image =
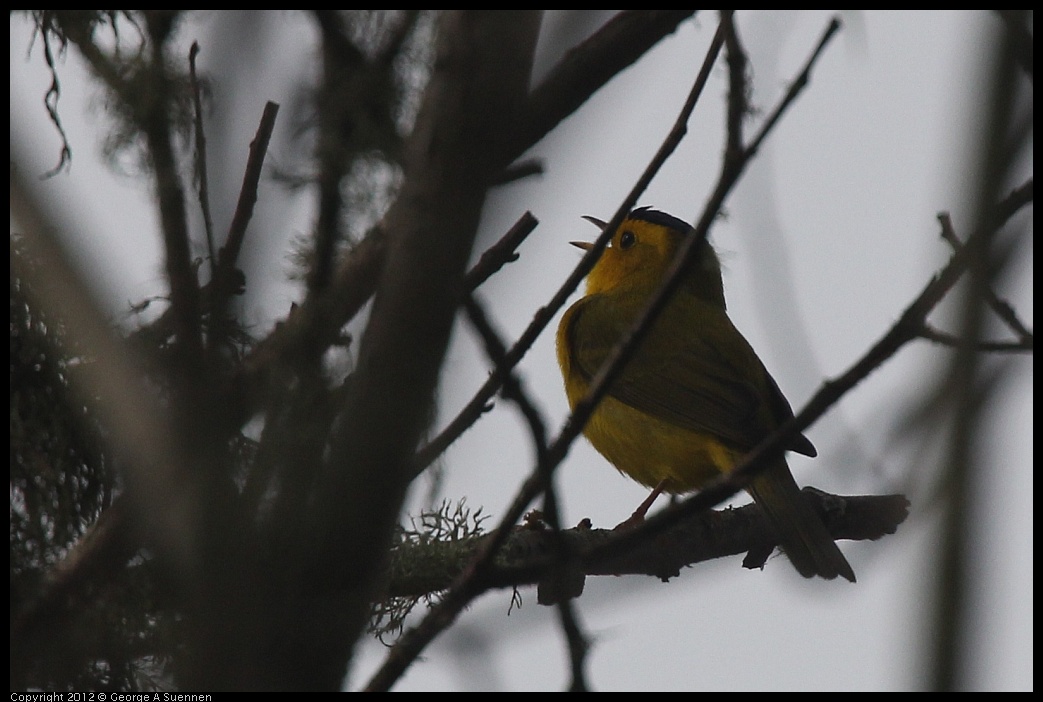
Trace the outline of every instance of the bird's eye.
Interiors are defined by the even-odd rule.
[[[627,230],[627,231],[622,232],[619,238],[619,247],[624,250],[629,248],[636,243],[636,235],[631,231]]]

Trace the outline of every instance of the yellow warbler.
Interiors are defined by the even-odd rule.
[[[695,491],[717,476],[731,471],[744,454],[793,414],[789,404],[755,352],[727,316],[719,259],[707,241],[688,274],[596,409],[583,432],[597,450],[622,473],[655,490],[636,515],[640,517],[660,491],[676,494]],[[586,295],[565,312],[557,333],[557,353],[570,406],[575,406],[615,344],[647,306],[691,227],[680,219],[648,207],[630,211],[588,276]],[[776,531],[781,547],[801,576],[856,580],[853,571],[818,516],[804,500],[783,456],[757,476],[747,488]],[[787,448],[810,457],[817,454],[807,437],[799,434]],[[591,244],[572,242],[588,250]]]

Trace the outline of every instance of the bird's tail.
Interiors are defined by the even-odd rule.
[[[819,517],[804,499],[785,461],[780,461],[756,477],[747,489],[764,511],[778,535],[780,546],[798,572],[805,577],[819,576],[828,579],[835,579],[838,575],[855,583],[855,573]]]

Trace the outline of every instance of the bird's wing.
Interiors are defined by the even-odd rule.
[[[681,297],[666,308],[608,393],[613,397],[643,412],[690,430],[708,433],[742,450],[748,450],[780,423],[793,416],[790,406],[744,337],[735,329],[724,310],[694,298]],[[574,315],[569,333],[573,362],[578,372],[591,379],[620,337],[632,324],[633,315],[621,314],[611,298],[594,295]],[[799,436],[790,448],[814,456],[814,449],[805,437]]]

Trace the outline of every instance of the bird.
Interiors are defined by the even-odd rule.
[[[733,324],[727,313],[720,261],[710,241],[703,240],[695,260],[671,298],[592,413],[583,431],[589,441],[616,469],[653,491],[631,519],[640,520],[661,492],[677,495],[693,492],[732,469],[766,436],[793,416],[792,407],[748,341]],[[583,398],[600,367],[655,294],[682,244],[695,233],[686,221],[648,206],[629,211],[587,276],[585,295],[566,310],[557,328],[556,349],[570,409]],[[818,515],[803,498],[783,454],[752,479],[746,487],[776,533],[782,551],[802,576],[855,581],[855,573]],[[797,433],[785,448],[813,458],[818,453],[808,437]],[[586,251],[594,247],[589,242],[570,242]],[[604,229],[607,223],[593,217],[585,218]]]

